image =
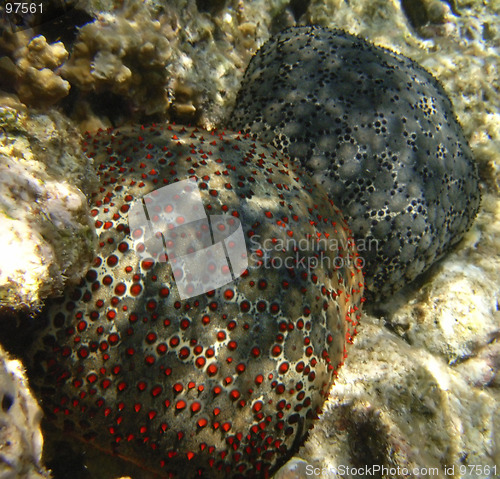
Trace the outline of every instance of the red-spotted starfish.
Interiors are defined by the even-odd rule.
[[[86,136],[85,151],[95,162],[101,181],[100,189],[92,194],[92,211],[100,242],[95,262],[79,286],[69,290],[61,301],[50,306],[46,313],[48,324],[30,352],[31,383],[41,398],[45,414],[62,429],[95,446],[168,477],[264,477],[288,458],[302,441],[325,400],[348,343],[356,331],[363,285],[350,232],[342,217],[321,188],[312,185],[306,176],[274,151],[232,132],[209,132],[177,126],[154,126],[110,131]],[[237,279],[217,289],[183,300],[178,293],[170,261],[160,260],[157,250],[148,259],[144,232],[129,231],[128,216],[135,201],[160,188],[193,177],[208,216],[221,215],[240,220],[248,256],[248,268]]]

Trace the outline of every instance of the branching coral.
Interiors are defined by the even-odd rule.
[[[131,106],[139,106],[149,114],[165,111],[168,101],[164,86],[166,82],[165,67],[175,45],[175,30],[153,18],[147,9],[138,7],[131,9],[125,9],[116,14],[99,14],[97,20],[82,27],[69,60],[62,69],[64,77],[82,90],[100,92],[108,91],[129,99]]]
[[[45,107],[54,104],[69,94],[70,84],[59,75],[59,68],[68,57],[68,53],[61,42],[48,44],[44,36],[36,36],[30,40],[27,32],[12,33],[4,32],[0,42],[0,49],[10,53],[0,60],[0,71],[4,77],[1,82],[5,88],[15,91],[23,102],[31,106]]]

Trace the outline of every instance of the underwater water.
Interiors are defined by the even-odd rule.
[[[422,0],[367,1],[105,0],[2,2],[0,6],[0,332],[2,476],[23,478],[276,477],[497,477],[499,473],[499,277],[500,185],[499,2]]]

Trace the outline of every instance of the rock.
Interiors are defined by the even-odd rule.
[[[0,140],[0,215],[2,227],[0,233],[2,246],[0,268],[0,308],[20,310],[39,309],[46,297],[60,293],[66,283],[78,280],[88,268],[94,249],[94,232],[90,222],[87,201],[78,186],[85,190],[92,187],[95,176],[79,145],[79,136],[60,113],[32,114],[26,112],[20,104],[4,99],[5,103],[13,106],[0,107],[0,120],[4,134]],[[71,185],[66,181],[71,177]]]
[[[498,472],[498,422],[500,418],[497,407],[498,391],[490,389],[471,388],[469,383],[442,359],[434,356],[424,349],[410,346],[383,326],[383,322],[370,318],[365,318],[356,340],[337,381],[318,424],[309,440],[297,454],[307,465],[328,473],[330,477],[346,477],[348,468],[366,472],[371,467],[371,475],[394,478],[415,477],[450,477],[453,470],[456,477],[467,476],[468,465],[481,464],[476,476],[484,479],[495,476],[495,467]]]
[[[49,45],[42,35],[30,38],[28,32],[10,33],[7,29],[0,40],[0,49],[9,52],[9,56],[4,56],[0,64],[0,70],[4,74],[1,82],[5,87],[15,90],[22,102],[35,107],[49,107],[68,95],[71,85],[59,75],[58,69],[67,59],[68,53],[61,41]]]
[[[42,414],[41,410],[29,390],[23,367],[18,360],[10,359],[4,350],[0,347],[0,439],[2,459],[0,463],[0,478],[5,479],[35,479],[50,478],[49,473],[41,466],[41,456],[43,441],[40,425]]]

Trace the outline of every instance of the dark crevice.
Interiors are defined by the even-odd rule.
[[[6,393],[6,394],[3,395],[1,406],[2,406],[2,410],[5,412],[9,411],[14,402],[14,398],[10,395]]]
[[[305,14],[308,9],[310,4],[310,0],[291,0],[289,5],[289,9],[290,9],[296,21],[300,21],[298,20]]]
[[[220,12],[225,6],[227,0],[196,0],[196,4],[199,12],[204,12],[212,14],[216,14]]]

